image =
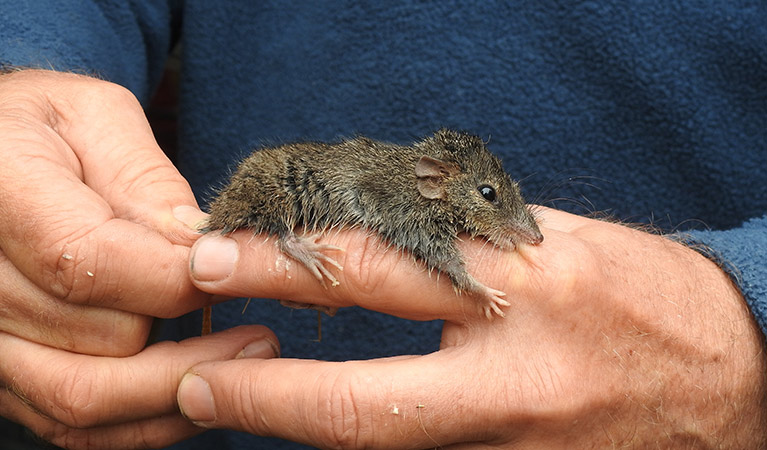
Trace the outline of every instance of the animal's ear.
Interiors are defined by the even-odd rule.
[[[446,177],[453,176],[460,172],[459,167],[455,164],[427,156],[422,156],[417,163],[415,168],[415,172],[417,179],[417,187],[420,194],[424,197],[430,199],[442,199],[445,195],[445,190],[444,186]]]
[[[419,160],[416,165],[415,170],[416,175],[418,178],[429,177],[444,177],[457,175],[460,171],[459,167],[454,163],[444,161],[424,155]]]

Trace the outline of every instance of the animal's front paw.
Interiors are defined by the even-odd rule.
[[[502,298],[506,296],[504,292],[489,288],[483,285],[481,285],[483,289],[480,293],[483,302],[482,306],[482,310],[487,318],[492,321],[493,317],[493,313],[495,313],[501,317],[505,317],[505,314],[501,308],[510,306],[510,303]]]

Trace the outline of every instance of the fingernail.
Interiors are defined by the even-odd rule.
[[[239,254],[237,243],[232,239],[219,235],[205,235],[199,239],[197,243],[193,248],[193,254],[191,258],[191,272],[193,277],[199,281],[218,281],[227,278],[234,270]]]
[[[260,339],[245,346],[235,357],[235,359],[252,358],[257,358],[266,359],[279,357],[279,347],[274,343],[267,339]]]
[[[186,373],[182,379],[177,392],[177,400],[181,414],[196,425],[206,427],[206,424],[216,420],[215,406],[212,391],[208,383],[201,376],[191,373]]]
[[[208,215],[195,207],[187,205],[182,205],[174,208],[172,212],[176,219],[181,222],[189,228],[196,232],[201,228]]]

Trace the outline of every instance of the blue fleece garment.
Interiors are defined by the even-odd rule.
[[[650,0],[641,2],[489,1],[469,5],[455,1],[331,1],[314,4],[268,1],[104,2],[65,0],[31,3],[0,0],[0,62],[92,72],[129,87],[145,104],[157,81],[165,54],[178,34],[182,44],[179,167],[202,203],[225,180],[233,165],[254,147],[296,140],[333,140],[358,134],[406,144],[443,126],[469,130],[489,139],[491,149],[502,157],[508,171],[521,180],[528,199],[575,212],[606,211],[625,221],[652,223],[669,231],[692,231],[695,238],[711,246],[740,273],[736,279],[763,331],[767,325],[767,102],[767,9],[763,1],[697,2]],[[324,342],[315,344],[316,318],[313,312],[284,309],[272,301],[256,301],[241,315],[243,302],[233,301],[215,308],[214,329],[261,322],[276,330],[285,356],[340,360],[436,351],[441,323],[406,321],[351,307],[323,322]],[[174,448],[303,448],[292,443],[215,430]],[[165,336],[178,339],[199,333],[199,313],[166,323]]]

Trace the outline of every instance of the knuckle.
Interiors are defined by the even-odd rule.
[[[92,448],[88,444],[88,440],[86,436],[82,436],[80,430],[73,429],[61,423],[53,421],[46,421],[44,425],[31,425],[31,431],[41,440],[62,448],[71,449],[83,449]]]
[[[118,311],[110,311],[111,316],[105,316],[103,320],[89,326],[87,342],[78,341],[76,350],[82,353],[87,353],[113,357],[126,357],[136,355],[145,347],[151,329],[152,319],[146,316]]]
[[[46,268],[45,272],[48,276],[47,285],[50,292],[57,297],[65,301],[73,303],[85,303],[92,298],[96,289],[96,273],[100,273],[99,266],[98,248],[92,244],[86,235],[76,239],[73,243],[61,245],[61,250],[57,252],[48,252],[43,255],[42,267]]]
[[[231,380],[230,379],[232,392],[236,394],[229,398],[230,404],[226,405],[231,408],[233,416],[239,418],[246,429],[252,432],[256,432],[265,428],[268,428],[269,422],[263,415],[258,413],[257,403],[254,399],[258,399],[258,393],[251,380],[241,377]]]
[[[118,84],[94,78],[86,77],[80,78],[88,84],[87,88],[83,90],[82,94],[89,100],[98,100],[97,106],[105,100],[118,102],[126,104],[138,104],[138,101],[133,93],[126,88]]]
[[[542,278],[540,285],[548,284],[548,289],[553,290],[551,299],[560,304],[587,299],[594,300],[594,288],[600,286],[600,280],[603,276],[605,256],[597,254],[598,250],[583,243],[573,242],[574,250],[570,253],[574,257],[562,258],[553,262],[545,269],[546,273]]]
[[[79,429],[65,428],[61,430],[54,430],[51,437],[48,441],[57,446],[70,450],[84,450],[114,448],[160,448],[166,443],[167,439],[159,439],[155,437],[149,437],[145,436],[142,429],[129,428],[117,436],[101,433],[99,429]],[[160,442],[160,444],[155,443],[155,441]]]
[[[375,429],[372,423],[371,407],[369,402],[361,400],[371,398],[374,393],[371,387],[379,385],[371,376],[363,375],[349,371],[340,371],[328,375],[320,379],[321,391],[319,397],[321,403],[318,406],[319,419],[323,421],[327,420],[329,426],[325,428],[325,435],[320,437],[331,448],[343,449],[360,448],[367,448],[374,440],[373,433]]]
[[[344,274],[349,290],[356,296],[371,297],[377,295],[396,264],[397,257],[402,255],[402,252],[388,245],[372,234],[367,234],[363,239],[358,241],[352,251],[348,251],[345,259]]]
[[[124,314],[121,318],[115,319],[114,326],[110,327],[106,337],[109,339],[106,343],[107,347],[116,353],[111,356],[120,357],[133,356],[141,351],[147,344],[147,340],[151,330],[152,321],[149,317],[132,314]]]
[[[50,433],[50,437],[43,436],[44,439],[57,446],[71,450],[87,450],[91,449],[102,448],[93,441],[91,433],[86,430],[74,429],[68,428],[61,426],[63,427],[58,427]]]
[[[80,429],[97,425],[101,419],[100,415],[102,411],[99,405],[98,387],[101,383],[103,376],[94,366],[74,364],[63,368],[54,375],[58,377],[51,385],[52,390],[50,410],[51,415],[57,420],[68,427]]]
[[[173,179],[175,175],[173,167],[167,164],[165,160],[158,158],[148,160],[138,153],[133,155],[126,151],[125,157],[126,163],[116,171],[113,177],[114,182],[104,187],[105,196],[112,195],[115,190],[131,196],[146,196],[150,198],[160,190],[166,190],[168,181]],[[140,217],[139,213],[126,206],[116,205],[112,208],[119,217],[130,217],[139,221],[148,219],[144,217]]]
[[[147,449],[164,448],[184,438],[190,437],[197,433],[193,431],[180,430],[176,427],[170,427],[163,423],[147,422],[141,422],[119,427],[119,430],[98,427],[87,429],[70,428],[65,425],[56,423],[50,425],[42,431],[34,430],[40,438],[56,446],[70,450],[110,449],[123,448]]]

